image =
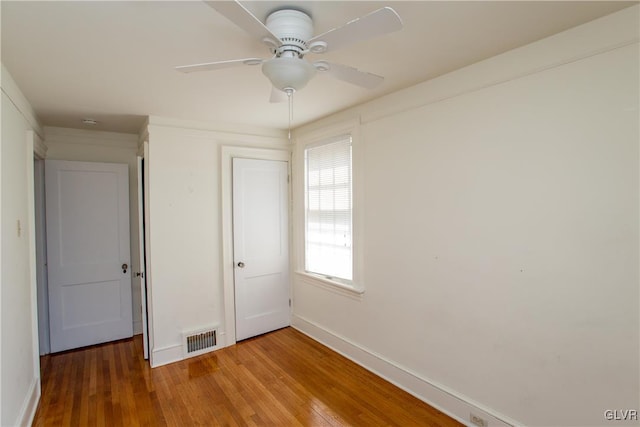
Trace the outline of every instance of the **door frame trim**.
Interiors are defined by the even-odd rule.
[[[141,317],[143,341],[143,356],[145,360],[149,360],[150,356],[148,315],[147,286],[146,238],[148,228],[146,218],[146,212],[148,208],[146,205],[146,189],[145,170],[148,166],[144,156],[147,150],[145,150],[141,155],[137,155],[136,162],[137,203],[138,223],[138,248],[139,260],[138,271],[132,281],[137,278],[139,282],[141,301]],[[148,142],[144,142],[144,147],[147,148]]]
[[[233,146],[221,146],[221,199],[222,241],[224,320],[224,330],[220,332],[221,346],[225,347],[236,344],[234,275],[233,242],[233,217],[232,164],[233,158],[241,158],[262,160],[287,161],[288,174],[291,175],[291,152],[287,150],[267,149]],[[291,227],[291,185],[289,185],[289,230]],[[288,241],[291,248],[291,233]],[[293,251],[289,250],[290,256]],[[291,282],[289,285],[291,290]]]
[[[50,354],[49,309],[47,266],[46,245],[46,225],[45,192],[44,159],[34,154],[34,187],[35,243],[35,254],[37,299],[39,356]]]

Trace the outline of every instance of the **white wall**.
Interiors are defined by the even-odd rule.
[[[499,426],[503,422],[533,426],[624,425],[604,418],[605,409],[639,409],[639,210],[638,5],[621,12],[348,111],[295,131],[297,140],[347,119],[360,119],[362,165],[364,212],[363,239],[365,294],[358,298],[315,286],[294,274],[294,325],[466,422],[472,410]],[[296,240],[301,241],[301,203],[297,204]],[[294,199],[302,199],[301,175],[297,175]]]
[[[52,127],[45,127],[47,151],[46,159],[94,162],[123,163],[129,165],[129,190],[131,254],[131,264],[132,272],[140,271],[140,265],[138,245],[138,208],[137,165],[138,135],[99,131],[81,130]],[[142,333],[140,280],[132,273],[132,296],[133,326],[134,334]]]
[[[289,149],[283,131],[216,125],[208,125],[151,117],[149,121],[149,154],[146,159],[149,175],[149,217],[151,266],[148,272],[151,318],[151,364],[157,366],[182,359],[182,333],[212,326],[219,327],[221,345],[225,346],[226,336],[223,286],[222,220],[221,177],[221,146],[239,146],[274,149]]]
[[[0,421],[0,425],[30,425],[40,394],[40,381],[37,332],[35,273],[35,248],[33,198],[33,160],[34,140],[38,139],[34,131],[41,132],[31,109],[6,69],[2,67],[1,84],[2,88],[1,115],[1,239],[1,279],[0,294],[1,304]]]

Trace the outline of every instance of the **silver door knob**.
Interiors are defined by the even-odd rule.
[[[238,262],[237,265],[239,268],[243,268],[245,267],[245,263],[243,262]]]

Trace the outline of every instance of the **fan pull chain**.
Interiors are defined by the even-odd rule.
[[[292,141],[291,134],[291,127],[293,115],[293,92],[291,91],[287,91],[288,101],[289,110],[288,131],[288,138],[290,145]]]

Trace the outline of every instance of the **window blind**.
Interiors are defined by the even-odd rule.
[[[348,281],[352,281],[352,170],[351,135],[344,135],[310,147],[305,150],[306,182],[305,266],[306,271],[323,275],[332,278],[340,278]]]

